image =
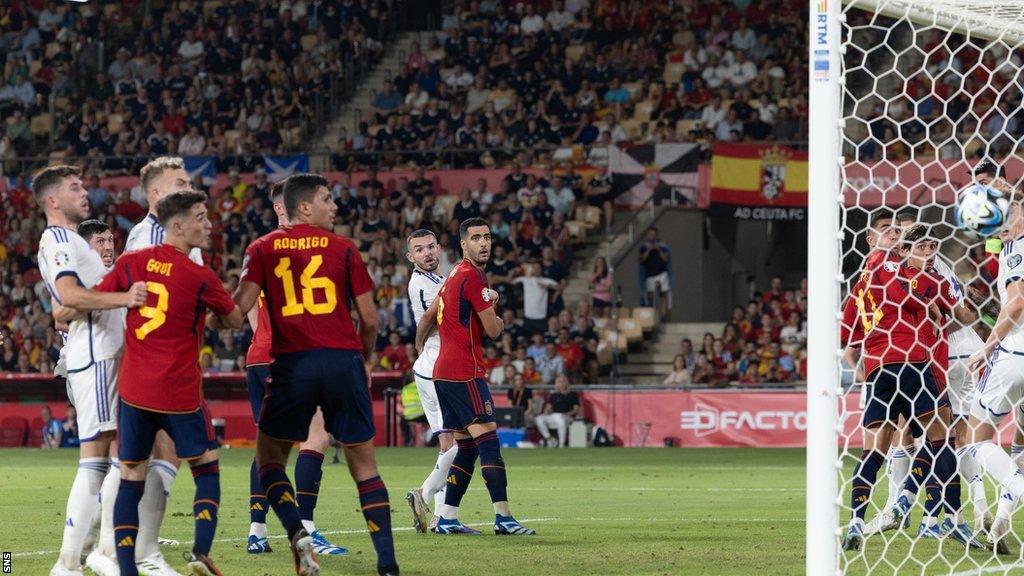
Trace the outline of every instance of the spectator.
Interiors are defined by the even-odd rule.
[[[564,360],[558,353],[554,343],[547,343],[545,347],[546,354],[537,361],[538,370],[541,376],[541,383],[545,385],[551,385],[555,380],[556,376],[566,374],[566,368]]]
[[[661,383],[667,386],[685,386],[691,384],[692,380],[692,376],[691,372],[687,367],[685,357],[680,354],[674,357],[672,370]]]
[[[602,318],[606,316],[608,309],[612,307],[613,303],[612,296],[612,286],[613,278],[604,256],[596,256],[593,267],[589,278],[592,307],[597,317]]]
[[[512,384],[507,393],[510,407],[517,408],[523,408],[525,417],[532,418],[534,411],[534,397],[533,392],[530,388],[526,386],[522,375],[518,373],[514,373],[511,379]]]
[[[688,338],[684,338],[681,342],[680,347],[680,355],[683,359],[685,368],[692,372],[696,362],[696,356],[693,349],[692,341]]]
[[[41,417],[43,421],[43,442],[40,448],[49,449],[61,447],[61,443],[63,432],[62,422],[54,418],[49,407],[44,405],[41,409]]]
[[[550,394],[547,401],[542,414],[536,417],[535,423],[543,438],[542,442],[545,447],[551,445],[552,439],[549,428],[554,427],[557,433],[557,443],[553,446],[560,447],[566,446],[567,435],[569,426],[579,413],[580,409],[579,395],[569,389],[568,379],[564,374],[558,376],[555,381],[555,391]]]
[[[66,409],[66,417],[61,423],[61,434],[60,447],[65,448],[75,448],[79,447],[80,443],[77,420],[77,413],[74,405],[68,403]]]
[[[642,289],[646,296],[645,305],[653,306],[657,296],[660,317],[664,320],[667,316],[668,310],[668,298],[671,288],[671,277],[669,272],[671,259],[668,245],[659,239],[659,233],[657,227],[652,227],[647,230],[645,241],[640,248],[640,264],[643,281]]]
[[[513,282],[522,286],[523,290],[523,305],[524,327],[528,333],[536,333],[543,332],[547,325],[549,291],[558,288],[559,283],[554,280],[536,275],[539,271],[539,266],[535,264],[525,264],[523,276],[515,278]]]

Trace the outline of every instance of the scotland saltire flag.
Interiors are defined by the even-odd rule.
[[[216,182],[217,172],[215,156],[189,156],[183,158],[185,169],[191,180],[195,181],[197,177],[201,178],[202,185],[211,186]]]
[[[305,153],[300,155],[284,156],[273,156],[265,155],[264,158],[266,171],[269,182],[276,182],[285,178],[295,173],[309,172],[309,157]]]

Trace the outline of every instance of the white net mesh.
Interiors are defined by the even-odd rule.
[[[952,225],[957,191],[978,180],[988,182],[993,173],[973,173],[985,159],[1001,171],[994,184],[1009,191],[1024,174],[1020,136],[1024,121],[1024,1],[896,2],[858,0],[843,7],[842,46],[843,255],[844,301],[855,313],[845,319],[861,365],[874,374],[847,374],[841,416],[841,543],[855,509],[863,509],[868,534],[856,550],[840,551],[839,570],[847,574],[1024,574],[1022,542],[1013,530],[1003,540],[1012,553],[1004,556],[988,549],[969,550],[956,538],[964,532],[940,528],[945,518],[983,530],[982,502],[995,515],[1001,492],[991,476],[959,463],[953,449],[969,444],[966,430],[952,430],[956,414],[968,415],[979,391],[978,377],[966,370],[966,357],[979,348],[1000,308],[997,283],[999,247],[956,231]],[[899,245],[898,236],[870,232],[884,206],[896,224],[928,223],[927,237],[937,239],[938,258],[949,266],[929,276],[942,291],[944,275],[964,299],[916,312],[908,301],[897,302],[900,293],[922,302],[913,292],[929,282],[906,268],[915,248],[893,254],[899,262],[887,263],[877,252],[888,243]],[[864,435],[861,423],[916,412],[920,417],[890,442],[874,438],[879,430],[899,427],[883,425]],[[872,533],[899,502],[894,497],[907,495],[909,527]],[[995,439],[1008,446],[1013,436],[1013,408]],[[919,538],[919,524],[931,514],[940,527]],[[942,404],[939,398],[949,398],[953,417],[926,409]],[[930,381],[947,381],[947,394],[931,394]],[[881,452],[885,456],[873,484],[870,477]],[[893,349],[902,353],[907,362],[891,363]],[[865,440],[876,445],[875,456],[863,447]],[[954,510],[957,492],[963,504],[959,514]],[[987,535],[978,532],[975,539],[984,545]],[[864,379],[877,382],[873,388],[863,386]],[[926,252],[928,242],[917,243]]]

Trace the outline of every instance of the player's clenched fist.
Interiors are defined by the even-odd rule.
[[[139,281],[132,284],[128,291],[126,292],[127,298],[126,307],[131,308],[136,308],[145,305],[148,294],[147,283]]]

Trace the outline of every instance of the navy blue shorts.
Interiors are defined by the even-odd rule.
[[[254,421],[258,423],[259,421],[264,399],[266,392],[266,384],[270,377],[270,366],[267,364],[261,364],[246,367],[246,381],[249,398]]]
[[[863,413],[862,424],[866,429],[888,422],[896,422],[901,415],[908,421],[925,418],[944,406],[949,406],[949,402],[944,392],[940,393],[929,363],[918,363],[914,364],[891,364],[882,366],[873,373],[866,391],[868,397]]]
[[[476,379],[468,382],[455,382],[439,380],[434,381],[445,429],[456,431],[465,430],[469,425],[495,422],[494,413],[494,407],[488,384],[484,379]]]
[[[196,412],[184,413],[165,413],[152,411],[140,408],[121,402],[119,408],[118,438],[119,442],[119,459],[126,462],[140,462],[148,459],[152,451],[157,430],[164,430],[174,442],[177,456],[181,459],[192,459],[201,456],[209,450],[217,449],[218,445],[208,409],[204,402]]]
[[[372,440],[375,434],[372,407],[362,354],[351,350],[317,349],[278,356],[270,366],[270,379],[266,381],[266,393],[258,423],[259,429],[270,437],[284,440],[303,441],[307,438],[311,420],[318,406],[322,409],[326,431],[343,444],[357,444]]]

